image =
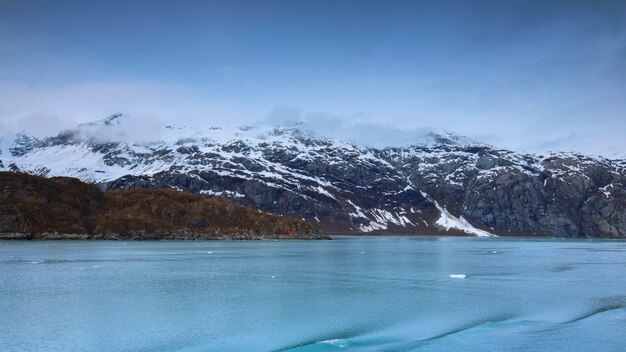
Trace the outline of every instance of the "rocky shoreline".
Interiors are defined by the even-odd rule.
[[[332,240],[332,237],[321,233],[315,233],[308,235],[297,235],[293,236],[283,235],[251,235],[247,234],[235,235],[196,234],[170,234],[166,235],[114,234],[101,235],[79,234],[45,233],[35,235],[27,233],[0,233],[0,240],[52,240],[91,241],[89,240],[102,241],[226,241],[230,240],[237,241],[287,240]]]

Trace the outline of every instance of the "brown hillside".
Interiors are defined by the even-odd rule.
[[[310,223],[261,212],[237,205],[227,200],[201,197],[193,194],[171,190],[139,190],[101,192],[96,186],[84,183],[74,178],[62,177],[49,178],[10,172],[0,172],[0,238],[52,239],[56,238],[103,239],[216,239],[223,238],[246,239],[271,238],[320,238]]]

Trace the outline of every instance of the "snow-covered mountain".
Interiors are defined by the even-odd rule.
[[[313,136],[298,126],[283,127],[195,128],[166,125],[157,142],[132,143],[124,140],[124,117],[119,114],[40,140],[21,133],[12,141],[4,143],[0,155],[0,169],[19,171],[51,176],[71,176],[99,184],[103,188],[174,188],[212,197],[221,197],[262,210],[310,220],[326,231],[335,233],[470,234],[481,236],[508,234],[617,237],[626,236],[626,162],[572,153],[524,154],[498,149],[450,134],[433,134],[428,142],[407,147],[378,149]]]

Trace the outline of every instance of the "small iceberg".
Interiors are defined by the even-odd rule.
[[[321,344],[325,344],[340,348],[344,348],[348,347],[349,344],[347,340],[343,339],[332,339],[330,340],[326,340],[318,342]]]
[[[466,277],[466,275],[464,274],[450,274],[449,277],[455,279],[465,279]]]

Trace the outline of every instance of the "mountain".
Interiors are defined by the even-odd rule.
[[[0,156],[0,168],[48,176],[70,176],[98,184],[103,189],[167,188],[191,192],[207,197],[225,198],[252,208],[309,220],[328,233],[375,234],[418,234],[525,235],[571,237],[626,237],[626,161],[568,153],[526,154],[496,148],[447,133],[431,135],[429,141],[404,147],[372,148],[343,141],[318,137],[306,132],[306,126],[221,128],[209,127],[203,130],[171,125],[166,126],[158,137],[159,142],[133,142],[124,138],[125,117],[119,114],[27,145],[26,154],[16,155],[4,151]]]
[[[12,172],[0,172],[0,239],[167,239],[171,240],[283,238],[316,239],[326,237],[316,233],[310,223],[252,210],[223,199],[209,199],[188,193],[170,190],[150,190],[102,191],[94,185],[84,183],[75,178],[61,177],[48,178]]]

